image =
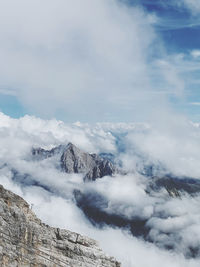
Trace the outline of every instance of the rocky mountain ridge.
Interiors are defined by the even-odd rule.
[[[50,150],[46,150],[41,148],[32,148],[32,155],[39,160],[49,158],[57,154],[60,154],[60,162],[61,168],[64,172],[69,173],[80,173],[84,175],[84,181],[92,181],[105,176],[112,176],[118,171],[115,165],[111,161],[100,156],[96,154],[91,154],[83,151],[71,143],[68,143],[68,145],[61,145],[54,148]]]
[[[80,266],[85,267],[90,267],[94,266],[103,267],[117,267],[122,266],[115,259],[106,255],[99,247],[96,241],[92,239],[70,231],[51,227],[41,222],[31,210],[27,202],[17,195],[5,189],[0,184],[0,266],[5,267],[26,267],[30,266],[35,267],[48,267],[63,266],[76,267]]]
[[[92,225],[99,227],[109,226],[127,230],[133,234],[131,235],[142,238],[146,241],[154,243],[155,241],[154,236],[150,234],[154,231],[149,223],[149,218],[142,217],[137,214],[129,217],[124,213],[118,213],[114,206],[114,211],[110,208],[112,204],[106,196],[96,189],[95,182],[92,187],[87,188],[87,183],[83,183],[83,186],[73,191],[74,200],[76,201],[76,205],[81,209]],[[128,173],[132,175],[134,180],[134,174],[141,175],[146,196],[152,197],[161,196],[162,201],[172,201],[173,198],[179,200],[186,197],[193,198],[199,194],[200,190],[200,180],[190,177],[180,177],[173,174],[168,171],[159,162],[156,164],[143,164],[144,172],[140,172],[136,169]],[[68,147],[62,150],[62,159],[66,164],[66,169],[63,168],[65,172],[72,173],[81,173],[85,174],[84,170],[88,171],[85,173],[94,174],[93,178],[85,179],[86,182],[95,180],[101,177],[92,171],[99,165],[93,160],[91,164],[90,159],[93,155],[82,151],[70,143]],[[108,156],[112,159],[109,161],[114,171],[109,174],[109,172],[106,173],[107,176],[112,176],[112,174],[126,174],[126,170],[123,170],[116,164],[117,160],[112,158],[112,154]],[[187,247],[184,252],[188,258],[193,257],[199,253],[199,248],[198,247]],[[153,218],[164,218],[165,214],[161,214],[154,209]],[[171,241],[170,246],[166,243],[165,249],[174,250],[178,248]],[[56,148],[50,151],[54,155]],[[121,177],[114,177],[109,178],[114,180]],[[134,203],[127,208],[134,208]],[[119,172],[115,171],[119,169],[121,170]],[[120,201],[117,205],[121,205]],[[158,239],[158,241],[158,247],[160,244]],[[97,154],[95,157],[99,157]]]
[[[88,153],[80,149],[73,144],[69,143],[66,145],[60,145],[48,150],[41,148],[32,148],[32,154],[35,159],[40,160],[46,159],[54,156],[59,155],[60,160],[60,164],[61,170],[67,173],[75,173],[84,174],[84,181],[93,181],[99,178],[106,176],[112,176],[116,174],[121,174],[125,175],[127,172],[119,168],[110,158],[115,156],[108,154],[108,157],[106,157],[106,153],[101,153],[100,155]],[[147,192],[152,190],[157,191],[163,188],[168,192],[169,196],[174,197],[180,197],[183,192],[185,192],[192,195],[196,193],[200,192],[200,182],[196,179],[188,177],[178,177],[166,172],[167,173],[159,176],[154,175],[153,169],[160,169],[164,170],[164,167],[162,165],[148,166],[144,165],[144,172],[141,172],[142,175],[147,178]]]

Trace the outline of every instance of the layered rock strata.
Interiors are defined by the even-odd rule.
[[[4,189],[0,184],[0,266],[5,267],[26,267],[30,266],[35,267],[57,267],[61,266],[80,267],[78,266],[87,267],[97,266],[100,267],[117,267],[122,266],[115,259],[106,255],[98,246],[97,241],[70,231],[51,227],[41,222],[32,211],[29,207],[28,203],[20,197],[13,193]]]

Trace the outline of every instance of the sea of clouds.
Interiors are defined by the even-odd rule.
[[[137,5],[126,5],[131,1],[101,0],[47,0],[41,1],[9,0],[0,2],[0,94],[15,97],[26,110],[43,117],[62,117],[67,121],[150,121],[150,123],[105,123],[87,124],[77,123],[69,124],[56,120],[45,120],[31,116],[14,119],[0,112],[0,183],[6,188],[11,190],[26,199],[38,217],[51,226],[66,228],[97,239],[104,250],[118,259],[126,267],[170,267],[195,267],[200,265],[198,248],[200,244],[200,195],[191,196],[186,193],[179,198],[171,198],[165,189],[155,192],[147,193],[147,179],[144,175],[146,166],[154,166],[152,175],[162,176],[170,173],[179,177],[189,177],[200,179],[200,127],[172,111],[167,98],[174,97],[180,100],[184,95],[184,88],[187,84],[187,74],[199,69],[198,53],[189,50],[187,55],[176,53],[168,55],[163,41],[154,26],[160,24],[167,28],[178,26],[172,25]],[[82,175],[62,173],[59,169],[59,158],[55,156],[41,161],[33,160],[31,153],[33,147],[51,148],[70,142],[88,153],[111,153],[116,161],[123,169],[125,174],[102,178],[90,183],[84,183]],[[97,209],[110,215],[117,215],[127,220],[138,218],[144,221],[150,230],[148,238],[151,242],[133,236],[128,229],[121,229],[111,226],[100,227],[91,223],[81,209],[77,207],[74,195],[75,190],[80,191],[87,196],[98,196],[94,203]],[[192,15],[199,13],[199,0],[181,0],[162,3],[187,7],[191,12],[192,21],[200,23]],[[196,253],[195,258],[191,258],[191,249]]]
[[[0,183],[6,188],[11,190],[26,199],[40,219],[52,226],[64,228],[89,236],[99,241],[102,248],[111,255],[115,256],[126,267],[131,266],[161,266],[188,267],[199,266],[200,262],[198,253],[192,258],[190,249],[194,250],[200,246],[200,195],[191,196],[184,194],[179,198],[170,197],[165,189],[155,192],[147,193],[147,179],[141,171],[145,164],[160,164],[165,167],[156,169],[156,175],[162,175],[167,172],[182,177],[187,176],[198,179],[200,175],[199,163],[200,159],[199,147],[200,133],[199,125],[180,120],[179,127],[174,123],[166,131],[166,127],[146,124],[130,124],[120,123],[116,124],[100,123],[93,125],[77,123],[68,124],[55,120],[44,120],[35,117],[27,116],[17,119],[13,119],[0,112]],[[54,157],[42,160],[33,160],[31,153],[32,147],[39,147],[50,149],[61,144],[66,144],[71,142],[83,150],[90,153],[112,153],[115,159],[126,172],[126,174],[113,177],[105,177],[92,182],[85,183],[81,174],[67,174],[60,171],[58,167],[59,158]],[[150,228],[149,237],[150,242],[145,241],[142,237],[134,237],[128,230],[110,226],[99,227],[91,223],[84,214],[82,210],[77,207],[74,197],[74,190],[78,190],[87,195],[100,196],[100,201],[94,202],[98,209],[112,215],[118,215],[128,220],[136,218],[146,221],[146,225]],[[167,249],[173,247],[172,251]]]

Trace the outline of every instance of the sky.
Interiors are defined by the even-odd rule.
[[[39,1],[9,0],[0,2],[0,111],[10,116],[17,118],[26,114],[38,116],[47,119],[55,118],[68,122],[80,121],[85,122],[96,122],[100,121],[117,122],[147,121],[157,114],[157,110],[164,109],[168,112],[180,114],[195,122],[200,121],[200,95],[199,91],[200,43],[200,4],[198,0],[150,0],[95,0],[97,1],[87,0],[83,2],[79,0]]]
[[[3,186],[26,199],[40,219],[52,226],[64,228],[92,237],[99,241],[102,248],[122,262],[124,267],[145,266],[154,266],[195,267],[199,266],[199,257],[189,259],[188,255],[190,248],[200,248],[200,225],[199,194],[192,197],[185,193],[180,198],[170,198],[165,189],[148,195],[147,184],[141,171],[147,166],[154,166],[158,176],[170,173],[178,177],[189,177],[200,179],[200,156],[199,152],[200,140],[200,96],[199,90],[200,46],[200,0],[69,0],[0,0],[0,179]],[[59,159],[51,158],[39,161],[32,158],[31,151],[34,146],[49,149],[70,142],[88,153],[112,153],[128,175],[116,175],[116,177],[105,177],[91,183],[84,183],[82,175],[64,173],[59,171]],[[90,196],[100,195],[104,201],[98,203],[97,208],[102,209],[109,214],[116,214],[129,219],[135,216],[146,220],[150,229],[150,243],[132,236],[125,231],[110,227],[100,229],[92,226],[74,201],[74,189],[78,189]],[[170,251],[163,248],[174,244],[174,250]],[[15,169],[19,175],[15,177]]]

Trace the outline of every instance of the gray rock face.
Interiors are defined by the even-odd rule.
[[[102,158],[95,154],[91,154],[84,152],[72,144],[70,142],[61,157],[61,165],[65,172],[70,173],[81,173],[85,174],[84,178],[86,179],[84,180],[94,180],[108,175],[109,176],[113,175],[116,171],[116,169],[112,163],[108,160]]]
[[[81,150],[71,143],[67,145],[61,145],[50,150],[46,150],[41,148],[32,148],[32,154],[36,160],[40,160],[52,157],[56,155],[60,155],[60,160],[61,168],[64,172],[69,173],[82,173],[84,176],[84,180],[95,180],[104,176],[111,176],[117,172],[117,170],[113,163],[109,160],[99,156],[96,154],[90,154],[85,152]]]
[[[122,266],[113,258],[108,256],[98,247],[97,242],[89,238],[70,231],[50,227],[42,223],[29,208],[29,205],[20,197],[5,189],[0,184],[0,266],[5,267],[26,267],[30,266],[37,267],[48,267],[65,266],[76,267],[80,266],[85,267],[91,267],[95,266],[102,267],[117,267]]]
[[[64,150],[68,147],[64,145],[60,145],[56,147],[55,147],[50,150],[46,150],[42,148],[38,147],[40,148],[33,148],[32,151],[32,155],[33,155],[35,159],[40,160],[44,159],[49,158],[57,154],[60,154],[64,152]]]

